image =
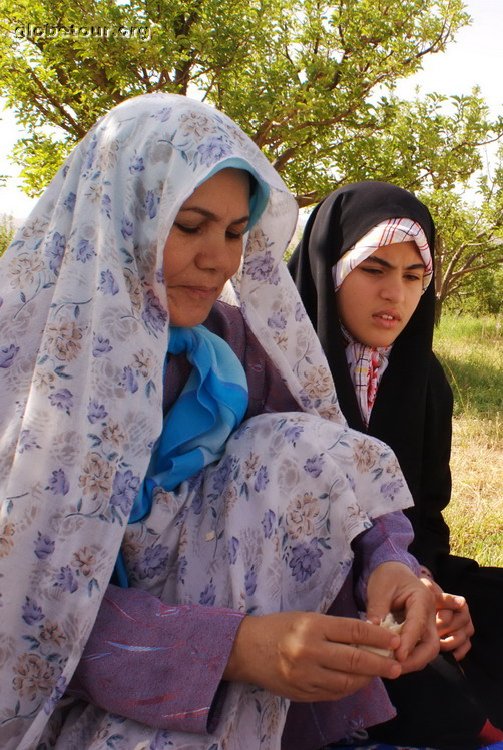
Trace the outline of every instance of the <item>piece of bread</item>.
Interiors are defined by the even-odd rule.
[[[388,613],[384,619],[380,621],[380,626],[390,630],[395,633],[400,633],[402,629],[404,622],[398,621],[392,613]],[[393,657],[393,651],[388,649],[383,649],[369,645],[359,644],[358,648],[362,649],[375,654],[387,657]]]

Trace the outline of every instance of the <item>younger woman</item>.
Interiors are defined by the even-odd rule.
[[[323,345],[336,385],[340,406],[351,427],[382,439],[394,449],[414,498],[414,508],[407,511],[416,535],[411,549],[423,566],[423,574],[434,581],[438,599],[437,624],[445,659],[423,673],[408,676],[387,687],[399,713],[397,719],[371,734],[386,741],[469,748],[481,742],[480,734],[487,714],[498,727],[503,727],[503,644],[500,624],[503,614],[503,570],[480,567],[473,561],[449,554],[449,530],[441,514],[450,499],[451,481],[449,466],[451,440],[452,394],[443,371],[432,350],[435,298],[432,263],[435,229],[429,211],[412,193],[387,183],[370,181],[352,184],[335,191],[315,207],[289,265],[305,307]],[[454,662],[460,661],[468,681],[460,681]],[[462,595],[448,599],[440,589]],[[418,712],[419,696],[428,706]],[[475,634],[470,648],[474,618]]]

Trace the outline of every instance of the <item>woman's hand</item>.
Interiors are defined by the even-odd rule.
[[[275,614],[245,617],[240,625],[223,678],[227,680],[247,682],[261,686],[276,694],[298,702],[327,701],[337,700],[353,693],[367,685],[374,675],[392,679],[400,675],[403,669],[397,660],[366,652],[357,648],[356,644],[365,644],[384,649],[394,650],[400,644],[400,637],[375,625],[352,618],[338,617],[306,612],[285,612]]]
[[[367,588],[367,618],[372,622],[378,623],[390,612],[402,612],[405,618],[403,628],[400,635],[400,644],[395,653],[395,658],[402,664],[402,674],[424,668],[438,653],[440,648],[435,619],[435,594],[405,564],[394,562],[380,564],[370,575]]]
[[[431,577],[421,578],[425,586],[429,588],[435,597],[436,607],[436,626],[440,641],[440,651],[450,651],[456,660],[461,661],[471,648],[471,637],[474,633],[474,628],[467,603],[464,597],[445,593]]]

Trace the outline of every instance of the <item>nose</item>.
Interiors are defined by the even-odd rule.
[[[385,279],[381,289],[381,295],[385,300],[396,303],[405,301],[405,285],[401,277],[397,275],[396,277],[392,276]]]
[[[213,231],[202,238],[199,250],[197,254],[196,261],[198,267],[202,269],[219,271],[226,268],[229,254],[228,252],[225,233],[218,231]]]

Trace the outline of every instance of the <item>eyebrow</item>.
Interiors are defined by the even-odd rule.
[[[397,267],[392,264],[384,259],[377,256],[372,255],[361,262],[370,262],[383,267],[392,269]],[[420,262],[419,263],[411,264],[405,267],[405,270],[413,270],[420,269],[424,270],[424,263]]]
[[[187,212],[189,211],[197,213],[204,217],[214,221],[218,221],[220,217],[208,210],[200,207],[194,206],[187,206],[180,209],[178,213]],[[231,221],[230,224],[239,224],[248,222],[249,218],[250,218],[248,214],[247,215]]]

